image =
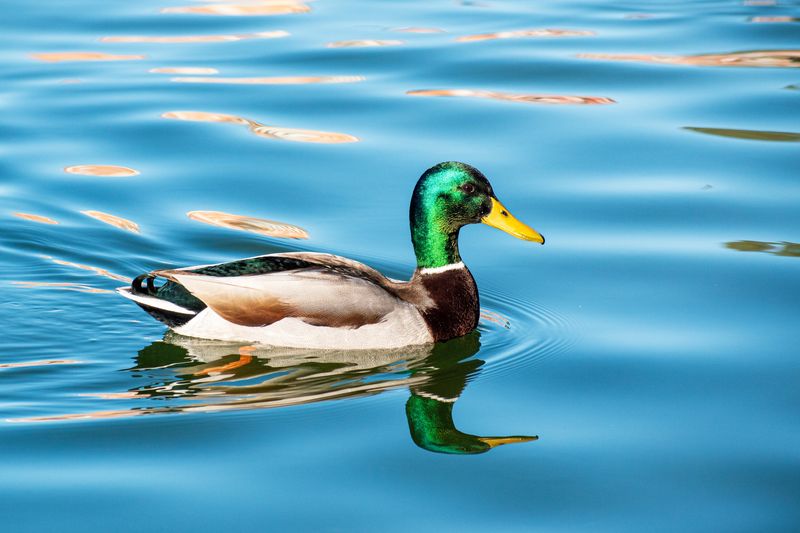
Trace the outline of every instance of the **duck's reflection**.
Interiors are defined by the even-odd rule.
[[[468,381],[478,373],[484,361],[473,357],[480,348],[479,334],[475,332],[468,336],[432,346],[412,348],[400,351],[323,352],[307,350],[267,349],[194,339],[168,334],[164,342],[155,342],[140,351],[131,372],[155,381],[151,384],[123,394],[125,398],[140,397],[175,399],[179,406],[147,408],[134,413],[270,408],[377,394],[385,390],[408,387],[411,393],[405,407],[412,440],[419,446],[429,451],[456,454],[471,454],[485,452],[498,445],[536,440],[533,436],[484,437],[461,432],[455,427],[452,412]]]

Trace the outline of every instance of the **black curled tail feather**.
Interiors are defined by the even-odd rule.
[[[158,287],[155,284],[156,274],[146,273],[136,277],[132,282],[130,292],[134,294],[153,298],[152,303],[141,301],[135,301],[139,306],[154,318],[172,328],[183,325],[196,315],[200,311],[206,307],[204,303],[192,295],[180,284],[169,281]],[[158,299],[187,309],[191,313],[180,313],[173,310],[165,309],[157,304]]]
[[[132,282],[131,291],[135,294],[141,294],[151,296],[157,296],[157,291],[155,287],[154,282],[156,276],[150,273],[146,273],[136,277]],[[142,284],[146,279],[146,286]]]

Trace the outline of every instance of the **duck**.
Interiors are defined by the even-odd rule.
[[[137,276],[130,285],[116,290],[179,335],[198,338],[292,348],[333,349],[389,349],[430,344],[464,336],[477,328],[480,312],[477,283],[459,255],[458,240],[461,227],[481,222],[523,240],[545,244],[543,235],[514,217],[496,196],[487,177],[476,168],[463,162],[449,161],[437,164],[422,173],[413,191],[410,204],[410,230],[417,266],[409,281],[392,280],[370,266],[342,256],[316,252],[291,252],[267,254],[223,263],[157,270]]]

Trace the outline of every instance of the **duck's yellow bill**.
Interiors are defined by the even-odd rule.
[[[511,436],[509,437],[478,437],[478,441],[479,440],[487,444],[492,448],[500,445],[518,443],[527,442],[531,441],[538,440],[538,436]]]
[[[545,240],[544,237],[532,228],[516,219],[496,198],[492,197],[492,208],[489,214],[481,219],[482,223],[501,230],[513,236],[523,240],[532,241],[544,244]]]

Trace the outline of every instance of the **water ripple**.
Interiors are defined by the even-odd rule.
[[[518,298],[489,289],[482,288],[481,293],[482,310],[480,326],[482,347],[480,357],[488,362],[482,374],[508,373],[547,359],[565,351],[577,341],[577,329],[570,319],[552,310],[528,300]]]

